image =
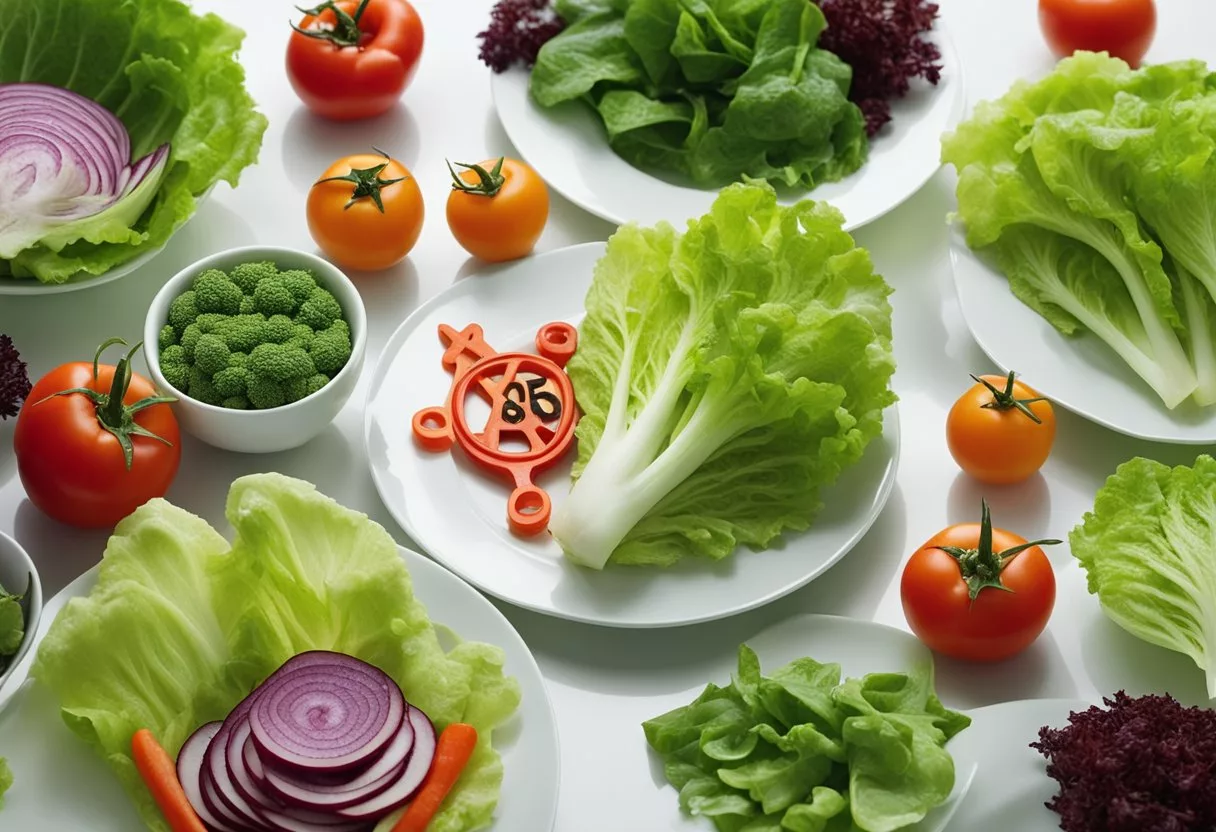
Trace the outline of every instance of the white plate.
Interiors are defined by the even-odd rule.
[[[417,596],[437,623],[444,624],[462,638],[496,645],[505,651],[505,671],[518,679],[523,696],[519,712],[495,734],[495,746],[503,753],[504,780],[493,830],[549,832],[554,824],[559,790],[560,764],[556,723],[544,682],[531,652],[509,622],[484,597],[423,556],[402,548],[401,553],[408,565]],[[24,682],[0,713],[0,756],[7,757],[16,780],[7,794],[0,827],[6,829],[125,832],[144,828],[135,810],[105,763],[63,724],[53,697],[26,677],[36,649],[17,670],[14,682]],[[86,595],[96,583],[96,566],[59,593],[46,607],[38,642],[69,599]]]
[[[590,767],[563,782],[562,818],[571,817],[571,805],[584,817],[611,817],[614,829],[653,832],[712,832],[713,825],[704,819],[688,817],[680,811],[677,790],[666,781],[660,759],[647,745],[641,723],[691,702],[711,682],[726,686],[736,669],[738,643],[721,644],[696,660],[680,654],[661,668],[643,663],[632,669],[615,668],[610,692],[599,693],[596,711],[602,718],[579,720],[577,733],[563,736],[563,742],[571,748],[594,748],[603,767]],[[857,678],[873,672],[902,672],[921,662],[932,662],[932,654],[909,633],[879,624],[832,616],[808,615],[794,617],[745,640],[756,652],[766,675],[796,658],[809,657],[824,663],[840,663],[844,677]],[[947,745],[955,761],[956,785],[951,797],[920,824],[905,832],[940,832],[962,801],[975,791],[980,756],[956,753],[955,744],[973,728],[966,729]],[[555,699],[563,698],[558,683],[553,682]],[[578,691],[584,702],[587,692]]]
[[[0,276],[0,296],[11,295],[41,295],[65,293],[91,288],[109,283],[130,274],[148,263],[161,253],[172,239],[173,235],[161,246],[146,250],[131,260],[121,264],[99,275],[79,274],[62,283],[43,283],[34,278],[17,278]],[[214,189],[214,184],[200,196],[196,197],[195,212],[173,234],[180,232],[197,214],[198,210]]]
[[[1123,434],[1152,441],[1185,444],[1205,444],[1216,442],[1216,407],[1201,408],[1188,400],[1171,412],[1147,384],[1134,373],[1114,351],[1094,335],[1087,333],[1065,338],[1048,321],[1012,295],[1007,279],[970,251],[957,227],[950,236],[953,274],[963,317],[979,346],[1003,372],[1015,371],[1044,396],[1085,418]]]
[[[610,148],[599,115],[580,100],[547,110],[534,103],[528,92],[530,71],[518,66],[503,73],[492,74],[491,88],[495,107],[504,129],[519,154],[560,194],[589,212],[619,225],[633,220],[648,226],[665,219],[681,229],[685,221],[706,214],[718,192],[675,184],[633,167]],[[869,158],[864,167],[841,182],[823,184],[810,192],[800,191],[782,195],[787,205],[807,196],[829,202],[842,211],[849,231],[887,214],[918,191],[940,167],[940,136],[958,124],[965,107],[965,86],[962,67],[948,32],[939,18],[931,39],[941,47],[943,72],[937,87],[919,82],[908,97],[892,104],[893,121],[871,142]]]
[[[1059,816],[1045,807],[1045,803],[1058,792],[1058,784],[1046,774],[1046,758],[1028,745],[1038,740],[1040,727],[1047,726],[1058,729],[1067,725],[1070,712],[1086,710],[1091,704],[1082,700],[1046,699],[1003,703],[969,711],[974,723],[948,745],[957,758],[975,759],[981,762],[970,793],[960,806],[950,827],[951,831],[988,830],[1003,832],[1042,832],[1059,828]]]
[[[594,263],[604,254],[604,243],[591,243],[533,257],[459,282],[423,305],[403,323],[386,345],[370,386],[366,410],[366,447],[375,484],[390,513],[425,551],[477,587],[513,604],[567,619],[618,627],[659,627],[689,624],[728,616],[771,602],[816,578],[847,553],[875,521],[894,485],[899,443],[898,415],[894,406],[885,412],[885,435],[872,443],[859,463],[823,494],[826,505],[807,533],[788,536],[784,547],[756,553],[743,548],[720,564],[686,561],[670,569],[625,567],[596,572],[569,563],[549,534],[526,540],[510,534],[506,522],[507,484],[474,468],[461,453],[429,453],[419,450],[412,437],[411,420],[416,410],[445,403],[452,379],[441,366],[442,347],[436,331],[442,322],[459,329],[474,321],[483,327],[487,342],[498,351],[531,351],[538,328],[554,320],[579,325]],[[539,483],[558,507],[569,490],[572,449],[566,462],[543,474]]]

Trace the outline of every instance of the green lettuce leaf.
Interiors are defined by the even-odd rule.
[[[954,765],[945,743],[971,723],[968,717],[944,708],[933,692],[932,667],[926,664],[909,673],[885,673],[841,681],[839,667],[801,658],[765,677],[754,652],[744,644],[739,651],[738,671],[728,688],[711,685],[692,703],[643,723],[643,730],[650,747],[663,759],[666,777],[680,792],[680,807],[689,814],[711,818],[720,832],[893,832],[916,823],[947,800],[954,785]]]
[[[58,284],[82,272],[97,275],[161,245],[196,211],[198,197],[222,179],[235,187],[242,171],[256,161],[267,123],[244,88],[244,71],[235,58],[245,33],[214,15],[197,16],[180,0],[0,0],[0,83],[37,82],[64,87],[92,99],[118,115],[131,136],[133,158],[138,158],[166,142],[171,143],[171,156],[153,201],[135,225],[130,239],[96,243],[79,241],[54,250],[39,244],[0,264],[0,272]]]
[[[1087,572],[1089,592],[1097,595],[1105,614],[1122,628],[1147,642],[1190,656],[1205,673],[1209,696],[1216,701],[1216,459],[1202,454],[1191,467],[1172,467],[1140,457],[1121,465],[1097,493],[1094,508],[1070,534],[1071,551]]]
[[[514,713],[521,697],[516,681],[504,675],[502,651],[486,644],[460,643],[446,651],[423,606],[415,599],[409,574],[389,534],[362,515],[339,506],[306,483],[272,474],[241,478],[232,485],[226,512],[236,536],[232,547],[205,522],[159,499],[151,502],[120,523],[107,548],[96,588],[85,598],[74,599],[56,619],[39,649],[32,674],[58,696],[65,722],[107,760],[138,807],[149,830],[168,831],[129,757],[130,738],[138,728],[149,728],[173,755],[200,723],[222,718],[241,698],[289,657],[310,648],[341,651],[375,664],[397,680],[408,700],[428,713],[440,729],[453,721],[468,721],[479,730],[479,745],[467,769],[430,828],[436,832],[470,832],[490,824],[502,781],[502,764],[491,743],[492,731]],[[177,657],[169,665],[160,660],[165,654]]]
[[[606,255],[597,263],[580,332],[580,349],[569,366],[581,410],[575,484],[568,500],[556,509],[549,528],[569,556],[581,564],[601,569],[609,559],[618,564],[670,565],[688,554],[721,560],[742,544],[764,549],[785,529],[806,529],[820,505],[819,491],[860,458],[868,443],[882,432],[882,410],[896,400],[888,385],[895,366],[890,347],[889,288],[842,227],[842,215],[827,205],[807,201],[781,208],[771,186],[736,184],[724,190],[707,216],[691,223],[682,237],[665,223],[650,230],[625,225],[609,241]]]

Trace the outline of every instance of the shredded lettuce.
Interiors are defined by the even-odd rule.
[[[0,273],[58,284],[82,272],[97,275],[161,245],[196,211],[197,198],[221,179],[235,186],[242,171],[256,161],[267,124],[244,87],[245,72],[235,58],[245,33],[211,13],[200,18],[179,0],[0,0],[0,83],[35,82],[64,87],[98,102],[120,118],[130,134],[134,159],[169,141],[172,154],[152,203],[135,225],[135,238],[114,242],[75,242],[56,250],[38,244],[0,263]]]
[[[55,620],[40,647],[31,674],[57,695],[66,724],[108,761],[153,832],[169,832],[128,754],[134,731],[148,727],[173,755],[201,723],[223,718],[236,703],[291,655],[310,649],[341,651],[376,665],[396,679],[406,697],[442,727],[454,721],[470,722],[479,730],[479,745],[459,784],[430,828],[434,832],[472,832],[491,823],[502,779],[501,760],[491,744],[492,731],[515,712],[521,696],[515,679],[504,676],[500,649],[466,641],[445,652],[424,607],[414,598],[410,576],[389,533],[364,516],[335,504],[309,484],[273,473],[237,479],[230,492],[226,514],[236,533],[232,547],[204,521],[164,501],[153,500],[120,523],[105,552],[96,588],[86,597],[73,599]]]
[[[1205,672],[1209,697],[1216,701],[1216,459],[1202,454],[1192,466],[1171,467],[1140,457],[1121,465],[1096,495],[1094,508],[1070,534],[1071,551],[1087,572],[1089,592],[1097,595],[1105,613],[1122,628],[1145,641],[1189,656]]]

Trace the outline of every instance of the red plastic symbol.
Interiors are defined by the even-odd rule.
[[[540,327],[535,340],[538,355],[523,352],[497,353],[485,342],[482,327],[472,323],[459,332],[444,323],[439,326],[439,337],[446,348],[441,363],[454,377],[445,406],[424,408],[414,415],[411,428],[420,447],[433,452],[448,451],[455,442],[479,467],[512,481],[516,485],[508,500],[507,517],[511,531],[524,537],[539,534],[547,528],[552,504],[546,492],[534,484],[534,476],[556,463],[567,452],[573,439],[577,412],[572,384],[563,369],[577,348],[577,330],[569,324],[557,322]],[[469,424],[467,402],[474,393],[490,406],[490,414],[480,431]],[[510,441],[523,444],[524,450],[509,450],[505,445]]]

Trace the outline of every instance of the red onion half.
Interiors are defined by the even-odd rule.
[[[40,242],[57,251],[84,235],[73,230],[81,222],[113,209],[128,226],[135,222],[155,196],[157,184],[170,156],[168,143],[132,164],[129,136],[122,122],[104,107],[69,90],[41,83],[0,84],[0,258],[7,259]]]

